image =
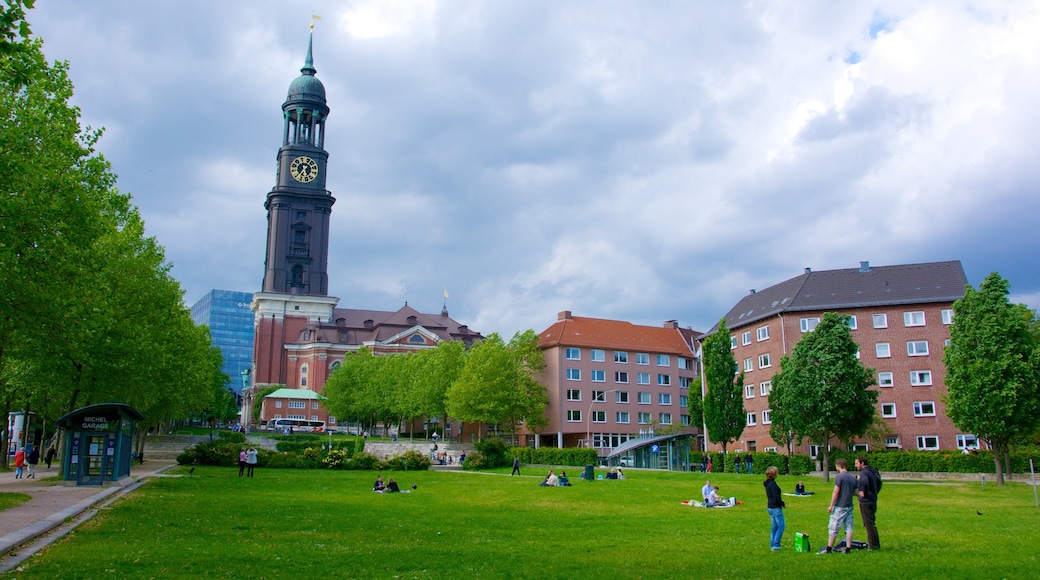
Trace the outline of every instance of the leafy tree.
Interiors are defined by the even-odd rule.
[[[1040,422],[1040,352],[1035,314],[1023,305],[1011,305],[1008,300],[1009,283],[997,273],[991,273],[981,284],[977,291],[968,285],[964,296],[953,304],[954,322],[950,329],[951,341],[944,354],[947,376],[946,413],[958,428],[975,434],[989,444],[994,452],[995,468],[1000,485],[1004,482],[1001,458],[1005,459],[1005,470],[1010,474],[1008,451],[1009,445],[1032,434]]]
[[[525,420],[533,430],[545,425],[547,421],[544,414],[548,401],[545,387],[536,380],[544,365],[541,353],[537,347],[538,338],[532,329],[515,335],[508,345],[494,332],[469,351],[465,364],[458,378],[447,391],[445,405],[449,416],[462,421],[494,424],[510,424],[514,430],[519,421]]]
[[[732,352],[730,335],[724,319],[721,319],[715,333],[708,337],[703,346],[704,370],[707,392],[703,402],[704,423],[709,440],[714,443],[721,443],[724,454],[729,443],[739,438],[744,429],[746,422],[743,394],[744,374],[735,372],[737,365]]]
[[[829,443],[836,438],[845,442],[864,435],[874,422],[878,392],[869,388],[874,384],[873,369],[864,368],[856,356],[858,345],[853,341],[847,324],[848,316],[827,312],[813,331],[804,335],[794,348],[792,354],[781,358],[781,372],[773,376],[773,389],[769,397],[773,421],[778,421],[788,429],[799,444],[805,437],[822,449],[825,480],[829,482]]]

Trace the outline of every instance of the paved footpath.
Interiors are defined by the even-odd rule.
[[[84,515],[98,504],[135,488],[150,478],[175,465],[172,461],[146,461],[142,464],[134,464],[131,470],[131,477],[120,485],[112,484],[104,486],[66,486],[62,482],[41,480],[58,475],[57,465],[48,470],[44,464],[38,466],[35,479],[14,479],[14,472],[0,473],[0,492],[28,494],[31,499],[15,507],[0,511],[0,542],[0,573],[7,571],[35,552],[72,529],[79,522],[78,517]],[[52,534],[58,536],[46,541],[36,540],[68,522],[72,524]]]

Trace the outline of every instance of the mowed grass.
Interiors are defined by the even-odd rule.
[[[237,469],[198,467],[193,477],[160,478],[139,489],[11,573],[19,578],[333,577],[356,578],[724,578],[831,577],[861,573],[883,578],[1036,578],[1040,516],[1029,485],[885,482],[878,515],[883,551],[822,555],[793,552],[794,531],[809,533],[814,551],[826,542],[827,507],[832,486],[818,479],[781,477],[778,483],[789,492],[799,478],[817,495],[805,498],[787,497],[785,550],[770,553],[762,476],[714,475],[723,496],[735,496],[745,504],[728,510],[683,507],[679,501],[698,497],[704,475],[631,470],[627,481],[583,481],[572,471],[573,488],[538,487],[545,470],[524,466],[524,477],[510,477],[507,470],[494,473],[436,472],[383,473],[414,493],[372,494],[373,472],[258,470],[254,479],[238,478]],[[856,539],[865,539],[857,512]]]
[[[14,507],[23,503],[32,498],[28,495],[23,493],[9,492],[0,493],[0,511]]]

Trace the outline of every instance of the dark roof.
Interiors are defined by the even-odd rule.
[[[865,262],[858,268],[820,271],[809,271],[761,291],[751,293],[739,301],[725,316],[726,326],[731,329],[741,327],[784,312],[840,310],[867,307],[952,302],[963,296],[968,283],[960,261],[940,262],[874,267]],[[708,334],[718,329],[717,323]]]
[[[101,403],[83,407],[70,412],[57,419],[55,422],[58,426],[65,427],[77,418],[94,414],[103,413],[114,411],[121,415],[125,416],[137,421],[145,419],[138,411],[129,405],[124,403]]]
[[[412,328],[419,327],[445,341],[459,340],[472,342],[482,340],[483,336],[448,316],[447,309],[438,314],[422,313],[407,304],[397,311],[388,311],[334,308],[332,320],[308,324],[297,339],[296,343],[315,342],[327,342],[333,344],[361,345],[370,342],[383,342]],[[310,340],[303,340],[302,333],[308,330],[316,330]],[[347,332],[345,341],[341,339],[343,332]]]

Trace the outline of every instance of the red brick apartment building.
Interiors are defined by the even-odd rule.
[[[662,327],[643,326],[621,321],[571,316],[571,311],[562,311],[556,322],[540,334],[540,344],[546,365],[540,380],[547,388],[549,400],[547,411],[549,424],[536,434],[525,432],[522,437],[535,437],[535,446],[571,447],[592,445],[603,455],[627,441],[655,431],[698,433],[700,427],[690,424],[688,409],[689,388],[700,389],[699,369],[694,359],[693,342],[700,333],[679,327],[675,321],[666,322]]]
[[[923,450],[976,448],[976,436],[957,430],[946,415],[942,397],[946,391],[943,350],[950,337],[949,328],[953,318],[952,303],[964,295],[967,281],[960,261],[873,267],[866,261],[858,268],[814,272],[807,268],[803,274],[742,298],[725,316],[737,365],[745,374],[745,408],[748,426],[730,449],[765,451],[777,448],[769,433],[771,421],[769,399],[773,375],[780,371],[780,357],[791,352],[804,333],[811,332],[826,311],[849,315],[851,335],[860,347],[860,360],[865,367],[874,369],[879,395],[878,412],[891,431],[883,440],[884,448]],[[817,448],[806,444],[796,450],[814,455]],[[858,449],[870,449],[870,442],[856,443]]]

